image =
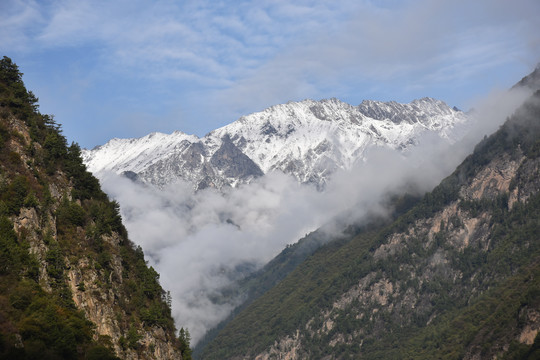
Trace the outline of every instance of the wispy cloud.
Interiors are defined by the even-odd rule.
[[[82,46],[94,43],[104,47],[104,60],[145,69],[139,75],[158,73],[166,75],[160,68],[165,63],[173,73],[181,68],[249,83],[249,78],[263,77],[273,69],[282,68],[281,76],[298,79],[298,75],[324,80],[332,75],[349,73],[378,78],[423,69],[443,61],[442,55],[466,57],[483,63],[489,54],[518,54],[524,50],[515,45],[508,49],[510,42],[521,36],[531,44],[537,43],[538,36],[532,32],[540,23],[535,15],[540,8],[538,2],[531,0],[512,2],[483,0],[478,2],[456,1],[433,2],[424,0],[383,7],[376,2],[353,2],[302,1],[294,4],[282,1],[241,2],[181,2],[160,1],[151,3],[140,1],[54,1],[41,5],[33,1],[8,1],[3,6],[4,11],[2,30],[5,35],[2,42],[20,41],[20,46],[45,48]],[[470,50],[491,47],[488,54]]]
[[[377,82],[390,86],[417,89],[416,93],[424,91],[435,83],[446,83],[454,86],[479,73],[484,73],[496,67],[510,63],[519,57],[531,52],[540,57],[540,48],[531,49],[526,40],[540,36],[532,28],[540,28],[540,20],[530,16],[520,17],[527,8],[533,13],[540,10],[540,4],[529,1],[518,2],[516,11],[514,4],[499,2],[494,5],[510,10],[505,18],[497,11],[489,11],[491,2],[447,2],[417,1],[395,8],[380,8],[369,2],[362,2],[351,10],[351,14],[336,28],[315,28],[312,33],[304,35],[301,40],[261,66],[257,72],[241,79],[233,86],[221,94],[223,101],[236,101],[240,109],[244,110],[251,103],[257,103],[260,108],[287,99],[296,99],[308,96],[318,97],[327,95],[329,91],[324,91],[325,84],[332,83],[340,92],[340,87],[353,84],[361,85]]]
[[[408,101],[426,95],[440,97],[449,103],[462,105],[468,97],[487,91],[478,84],[489,78],[491,83],[504,75],[492,76],[511,65],[526,63],[512,74],[524,73],[535,65],[540,57],[539,13],[540,3],[535,0],[504,1],[500,0],[458,1],[328,1],[324,0],[280,1],[177,1],[163,0],[150,2],[141,0],[89,1],[54,0],[43,2],[28,0],[5,0],[0,5],[0,46],[8,55],[12,52],[31,58],[38,54],[48,61],[62,63],[64,69],[84,57],[97,87],[117,84],[119,94],[127,93],[133,98],[140,96],[123,84],[134,79],[149,89],[147,97],[135,99],[139,104],[163,102],[162,106],[182,106],[185,117],[171,121],[170,128],[151,129],[151,123],[147,124],[147,132],[154,130],[171,131],[176,129],[194,131],[201,135],[240,116],[277,103],[306,98],[338,97],[353,103],[369,98]],[[65,86],[77,87],[71,79],[77,75],[66,71],[43,76],[49,90],[52,76]],[[87,104],[83,111],[90,118],[102,117]],[[88,137],[87,121],[79,121],[80,132]],[[97,88],[92,96],[99,102],[115,100],[99,98]],[[151,93],[156,87],[163,93],[157,95]],[[100,136],[107,140],[104,130]]]
[[[0,3],[0,46],[4,51],[11,50],[19,51],[20,50],[27,50],[35,28],[43,23],[40,6],[37,2],[30,0],[28,1],[8,1]]]

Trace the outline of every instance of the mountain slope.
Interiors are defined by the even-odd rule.
[[[0,63],[0,359],[147,359],[153,358],[181,359],[184,343],[177,339],[166,292],[160,287],[158,273],[147,267],[142,250],[129,240],[118,211],[118,204],[110,201],[100,188],[98,180],[87,171],[80,156],[80,149],[77,144],[67,145],[59,126],[51,116],[38,113],[37,98],[25,88],[18,67],[6,56]]]
[[[335,233],[335,229],[341,227],[333,221],[331,225],[333,231],[324,227],[320,228],[282,250],[278,255],[259,270],[239,280],[224,290],[223,294],[229,297],[233,294],[245,300],[224,320],[215,327],[206,333],[204,338],[196,344],[193,350],[194,357],[198,358],[205,346],[213,340],[226,325],[230,321],[240,312],[254,301],[279,283],[299,265],[320,248],[326,245],[336,249],[360,234],[374,231],[386,225],[408,210],[420,200],[420,196],[413,196],[409,194],[398,196],[391,196],[386,202],[385,206],[390,212],[389,216],[383,216],[376,214],[367,215],[357,225],[341,225],[346,230]]]
[[[367,149],[374,146],[381,146],[403,150],[416,143],[419,136],[426,132],[431,132],[449,141],[454,141],[452,132],[455,127],[466,122],[467,118],[463,112],[450,108],[441,101],[429,98],[425,98],[406,104],[367,101],[356,107],[334,99],[318,101],[308,100],[273,106],[263,111],[246,116],[201,138],[177,132],[169,135],[156,133],[137,139],[114,139],[102,146],[83,152],[84,161],[92,172],[99,175],[100,171],[133,172],[143,181],[161,186],[183,179],[192,183],[195,188],[233,186],[248,182],[268,172],[279,170],[292,175],[301,183],[312,183],[322,188],[333,172],[339,169],[350,169],[355,162],[363,160]]]
[[[491,358],[495,356],[513,358],[537,358],[540,323],[539,283],[536,278],[540,270],[540,179],[540,92],[536,94],[492,136],[484,140],[456,170],[417,205],[390,226],[363,234],[344,244],[330,244],[318,250],[278,284],[236,316],[203,351],[203,359],[278,358],[312,358],[341,359],[362,357],[368,359],[393,358]]]

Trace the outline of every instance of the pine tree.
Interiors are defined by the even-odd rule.
[[[180,347],[181,352],[184,360],[191,360],[192,358],[192,350],[190,347],[190,339],[191,341],[189,330],[182,327],[179,332],[179,339],[181,344]]]

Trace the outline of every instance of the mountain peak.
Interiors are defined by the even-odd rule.
[[[536,67],[531,73],[524,77],[517,83],[512,87],[512,89],[519,88],[526,88],[534,90],[540,88],[540,62]]]
[[[369,100],[364,100],[358,107],[359,111],[366,116],[379,120],[388,120],[398,124],[402,122],[411,124],[420,123],[424,125],[433,124],[435,119],[440,119],[443,117],[451,118],[459,115],[457,111],[451,108],[444,102],[440,100],[428,97],[425,97],[420,99],[416,99],[407,104],[399,103],[395,101],[384,102]]]
[[[181,179],[193,182],[195,188],[200,188],[199,184],[218,187],[246,183],[262,174],[274,171],[281,171],[293,176],[301,183],[313,183],[321,189],[336,169],[348,169],[356,162],[362,160],[366,149],[372,146],[383,146],[395,149],[404,149],[416,142],[416,138],[425,131],[437,132],[442,138],[447,138],[446,132],[456,124],[467,121],[465,115],[450,108],[442,101],[426,97],[407,104],[366,100],[358,106],[353,106],[336,98],[323,99],[319,101],[308,99],[275,105],[258,112],[243,116],[233,123],[212,131],[202,138],[176,131],[172,134],[153,133],[138,139],[115,139],[97,149],[82,152],[90,171],[112,170],[116,172],[133,171],[144,181],[161,186]],[[224,161],[233,155],[245,165],[238,167],[225,165]]]

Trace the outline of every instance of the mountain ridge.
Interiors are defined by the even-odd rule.
[[[467,123],[467,115],[459,110],[453,109],[440,100],[425,98],[415,100],[408,104],[370,101],[354,106],[333,98],[318,101],[307,99],[302,101],[276,105],[255,113],[240,117],[237,121],[210,132],[201,138],[176,131],[171,134],[153,133],[137,139],[114,139],[91,150],[83,150],[84,161],[92,172],[113,171],[119,173],[130,171],[136,173],[145,182],[159,186],[166,186],[180,179],[191,182],[194,188],[233,186],[249,182],[263,174],[277,170],[292,175],[301,183],[311,183],[322,189],[336,169],[350,169],[357,161],[363,161],[366,149],[379,146],[401,150],[405,150],[416,143],[420,134],[431,132],[450,142],[454,141],[452,131],[457,126]],[[229,139],[228,154],[218,154],[219,161],[214,156],[223,144],[223,139]],[[242,166],[232,164],[231,157],[237,156],[243,155]],[[215,162],[228,168],[227,173],[216,167]]]

